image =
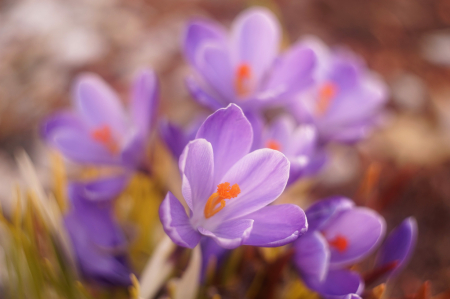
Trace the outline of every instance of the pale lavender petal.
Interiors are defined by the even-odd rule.
[[[198,130],[196,138],[203,138],[211,143],[214,151],[214,160],[215,184],[223,183],[222,179],[226,172],[239,160],[251,150],[253,134],[251,125],[240,108],[234,104],[230,104],[227,108],[223,108],[218,110],[206,119],[202,126]]]
[[[182,192],[188,206],[195,214],[202,213],[205,205],[209,197],[213,194],[216,187],[214,184],[214,157],[212,145],[206,139],[195,139],[188,144],[180,157],[179,165],[182,176]]]
[[[295,141],[292,138],[292,134],[294,130],[296,125],[294,121],[289,116],[286,115],[279,117],[270,124],[265,135],[265,144],[261,145],[264,147],[268,147],[269,143],[274,141],[280,146],[279,150],[289,157],[293,154],[290,149],[290,144]]]
[[[47,118],[43,123],[40,129],[42,135],[44,139],[48,142],[53,142],[53,133],[62,128],[76,128],[81,129],[85,128],[85,126],[80,119],[78,115],[77,115],[71,111],[62,111],[54,114]]]
[[[253,226],[253,220],[249,219],[237,219],[226,222],[223,222],[216,228],[212,231],[211,231],[199,226],[198,230],[202,235],[210,237],[214,239],[218,245],[224,248],[229,249],[233,249],[239,246],[244,244],[245,240],[249,237]]]
[[[414,217],[409,217],[402,222],[398,227],[391,232],[380,249],[380,250],[377,256],[375,268],[382,267],[391,263],[397,263],[395,268],[389,272],[389,278],[393,277],[399,273],[409,260],[414,250],[417,240],[417,223]]]
[[[250,123],[252,127],[253,135],[253,143],[250,151],[253,151],[261,148],[263,143],[263,138],[262,133],[263,135],[264,121],[263,117],[259,112],[255,111],[245,111],[245,116]]]
[[[125,140],[123,145],[123,149],[121,155],[121,159],[124,166],[132,169],[136,169],[141,167],[144,163],[145,157],[146,141],[147,141],[141,133],[137,131],[130,131]]]
[[[332,244],[337,238],[341,238],[345,239],[347,244],[342,248],[330,246],[331,253],[330,266],[335,269],[350,265],[360,260],[372,252],[383,238],[385,230],[385,222],[383,218],[375,212],[367,208],[358,207],[353,209],[346,210],[341,212],[330,220],[321,230],[328,242]]]
[[[215,97],[209,94],[205,89],[205,87],[201,86],[197,82],[194,78],[190,77],[188,77],[185,81],[187,87],[191,95],[199,104],[208,108],[214,111],[215,110],[222,108],[224,105],[219,101],[219,97]]]
[[[158,81],[155,73],[151,70],[142,70],[134,83],[131,107],[132,122],[133,121],[142,138],[146,138],[149,133],[150,127],[155,121],[157,111],[159,90],[158,89]]]
[[[281,36],[281,32],[278,21],[275,17],[269,10],[262,8],[250,8],[239,15],[233,23],[231,37],[231,45],[233,53],[233,64],[236,66],[242,63],[248,63],[251,68],[255,82],[259,83],[267,71],[272,65],[276,56],[278,54]]]
[[[355,272],[347,270],[334,270],[328,272],[327,278],[323,281],[314,280],[312,277],[305,277],[304,280],[307,286],[321,295],[325,297],[335,297],[346,296],[349,294],[361,294],[364,289],[364,283],[359,275]]]
[[[105,202],[110,201],[116,198],[125,188],[130,178],[129,175],[124,174],[111,177],[104,178],[89,182],[78,185],[77,191],[79,195],[91,201],[96,202]]]
[[[330,219],[342,211],[350,209],[354,207],[354,202],[349,199],[344,197],[337,197],[330,197],[319,201],[310,206],[306,211],[306,215],[308,220],[309,226],[309,231],[318,230],[328,223]]]
[[[224,29],[218,24],[205,20],[195,20],[188,23],[184,39],[184,53],[188,61],[194,66],[196,62],[196,56],[199,49],[202,44],[206,42],[211,41],[222,43],[225,45],[226,41],[226,33]]]
[[[189,219],[183,206],[175,196],[170,192],[168,192],[159,209],[159,214],[161,222],[166,233],[172,240],[176,244],[184,247],[193,248],[200,242],[201,236],[191,225]]]
[[[112,89],[98,76],[94,74],[85,74],[79,77],[75,85],[75,104],[80,114],[86,122],[91,128],[97,128],[106,125],[110,127],[114,134],[122,136],[126,133],[127,124],[124,108],[120,100]]]
[[[239,185],[241,192],[237,197],[228,201],[226,207],[215,215],[220,219],[232,219],[240,217],[259,210],[272,202],[281,195],[286,185],[289,174],[289,162],[283,154],[278,151],[267,149],[260,149],[245,156],[234,165],[224,176],[223,181]]]
[[[178,159],[182,153],[185,147],[189,142],[195,138],[195,134],[190,135],[181,128],[175,124],[171,123],[164,119],[160,122],[159,129],[160,134],[163,140],[168,148],[176,159]]]
[[[325,279],[328,272],[330,253],[328,244],[323,236],[318,231],[306,234],[295,241],[294,246],[295,250],[294,263],[302,277],[309,277],[311,280],[321,282]]]
[[[290,204],[283,204],[281,205],[275,205],[267,206],[257,211],[246,216],[246,218],[254,220],[253,227],[249,238],[243,244],[248,245],[263,247],[275,247],[284,245],[292,242],[306,232],[308,225],[304,211],[296,205]]]

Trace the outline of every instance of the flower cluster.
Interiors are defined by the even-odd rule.
[[[358,297],[364,289],[363,285],[392,278],[407,261],[415,245],[417,231],[415,219],[409,218],[393,231],[379,250],[374,269],[364,278],[349,267],[359,262],[378,248],[385,234],[385,220],[377,212],[365,207],[356,207],[352,200],[341,197],[328,198],[313,204],[305,212],[296,204],[275,204],[287,187],[306,177],[317,175],[327,165],[328,145],[332,142],[351,144],[364,139],[379,122],[383,106],[388,99],[387,89],[382,80],[365,66],[361,58],[346,49],[330,49],[317,39],[308,36],[281,52],[281,28],[274,15],[264,8],[251,8],[240,14],[232,24],[229,32],[221,25],[208,20],[197,19],[188,23],[185,31],[183,52],[193,72],[186,78],[186,85],[195,100],[213,112],[206,118],[193,118],[189,128],[183,128],[166,120],[158,122],[160,137],[178,162],[181,184],[177,190],[168,191],[159,208],[159,218],[165,233],[177,246],[189,248],[201,247],[203,253],[201,277],[205,278],[205,272],[211,257],[222,258],[225,253],[242,245],[261,247],[290,246],[294,252],[293,263],[306,286],[325,297]],[[129,110],[125,110],[118,96],[96,74],[81,75],[74,87],[74,111],[60,112],[46,121],[43,127],[43,134],[48,143],[76,163],[119,168],[119,174],[93,180],[73,181],[67,186],[71,206],[65,218],[65,226],[70,236],[81,272],[88,279],[109,284],[131,285],[131,269],[127,255],[127,240],[112,211],[114,200],[125,189],[132,174],[139,170],[151,176],[147,154],[152,127],[155,122],[158,99],[157,79],[153,71],[145,70],[139,74],[134,85]]]

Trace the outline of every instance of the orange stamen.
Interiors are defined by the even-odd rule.
[[[335,248],[336,249],[340,252],[341,252],[345,251],[348,247],[348,242],[347,238],[341,235],[337,235],[333,240],[329,240],[328,242],[330,246]]]
[[[238,95],[239,96],[243,96],[247,95],[250,91],[250,82],[252,75],[251,67],[247,64],[246,63],[242,63],[237,67],[236,71],[235,88]]]
[[[275,140],[271,139],[267,141],[266,146],[267,148],[279,151],[281,150],[281,146],[279,142]]]
[[[107,147],[107,148],[111,153],[115,154],[119,152],[119,147],[117,143],[114,139],[112,135],[110,127],[107,125],[103,125],[92,131],[91,135],[94,140],[102,144]]]
[[[205,218],[210,218],[221,210],[225,207],[226,203],[225,199],[229,199],[237,197],[241,192],[238,184],[234,184],[234,185],[230,187],[230,183],[226,182],[218,185],[217,188],[217,192],[212,194],[205,205],[204,212]]]
[[[324,115],[327,111],[332,101],[336,95],[337,91],[337,85],[331,82],[326,82],[328,83],[323,84],[319,91],[318,99],[316,107],[316,112],[318,116]]]

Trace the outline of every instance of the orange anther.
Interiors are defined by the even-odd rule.
[[[281,146],[279,142],[275,140],[271,139],[267,141],[266,146],[267,148],[279,151],[281,150]]]
[[[91,134],[92,138],[96,141],[106,146],[111,153],[115,154],[119,152],[119,147],[117,143],[114,139],[112,135],[110,127],[107,125],[103,125],[92,131]]]
[[[250,91],[251,87],[250,85],[251,83],[250,81],[252,77],[252,73],[251,68],[248,64],[244,63],[243,63],[239,65],[238,66],[236,70],[235,81],[235,88],[238,95],[239,96],[243,96],[247,95]]]
[[[226,182],[218,185],[217,188],[217,192],[212,194],[205,205],[204,212],[205,218],[210,218],[224,208],[226,204],[225,199],[229,199],[237,197],[241,192],[238,184],[234,184],[234,185],[230,187],[230,183]]]
[[[329,240],[328,242],[330,246],[335,248],[336,249],[340,252],[341,252],[345,251],[348,247],[348,242],[347,238],[341,235],[337,235],[333,240]]]
[[[319,90],[318,99],[316,107],[316,112],[318,115],[322,115],[326,113],[332,101],[336,95],[337,91],[337,85],[331,82],[326,82],[328,83],[323,84],[321,88]]]

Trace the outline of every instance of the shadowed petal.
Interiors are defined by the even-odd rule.
[[[311,277],[305,278],[305,282],[308,287],[326,297],[335,297],[346,296],[350,294],[360,294],[364,289],[364,283],[359,275],[355,272],[347,270],[336,270],[332,271],[329,271],[327,276],[325,280],[321,282],[313,279]]]
[[[321,229],[330,219],[338,213],[344,210],[351,209],[354,205],[353,201],[347,198],[335,196],[325,199],[319,201],[310,206],[306,211],[306,215],[308,220],[309,226],[309,231]]]
[[[229,249],[233,249],[243,244],[250,234],[253,226],[253,220],[249,219],[238,219],[222,223],[217,227],[212,232],[202,227],[199,227],[198,230],[202,235],[210,237],[214,239],[218,245],[224,248]]]
[[[281,205],[275,205],[267,206],[253,213],[246,216],[246,218],[254,220],[252,231],[249,238],[243,243],[246,245],[265,247],[275,247],[284,245],[290,243],[306,232],[308,226],[305,214],[301,208],[292,204],[285,204]]]
[[[328,272],[330,253],[328,246],[328,244],[323,236],[317,232],[311,232],[297,239],[294,244],[295,251],[294,262],[295,265],[303,277],[310,277],[312,280],[320,282],[324,280]]]
[[[187,88],[193,98],[200,104],[204,106],[209,108],[214,111],[223,107],[224,105],[215,97],[211,95],[206,91],[204,86],[200,86],[200,85],[194,78],[190,77],[189,77],[185,79],[186,86]]]
[[[202,238],[200,244],[201,245],[202,259],[201,281],[203,282],[206,277],[207,272],[209,264],[214,258],[216,263],[216,270],[220,266],[219,264],[223,263],[224,257],[231,252],[217,244],[214,239],[210,238]]]
[[[222,183],[222,179],[226,172],[239,160],[250,151],[253,137],[252,129],[251,125],[240,108],[234,104],[230,104],[227,108],[223,108],[218,110],[206,119],[202,126],[198,130],[196,138],[203,138],[211,143],[214,151],[215,184]]]
[[[201,236],[191,225],[188,217],[183,206],[175,196],[170,192],[168,192],[159,209],[159,214],[161,222],[166,233],[172,240],[177,245],[190,248],[194,248],[200,241]]]
[[[117,197],[123,191],[127,184],[129,180],[129,175],[119,175],[117,176],[109,177],[96,180],[81,184],[79,184],[77,191],[79,195],[84,197],[91,201],[96,202],[102,202],[109,201]]]
[[[155,73],[151,70],[142,70],[138,76],[134,84],[131,107],[131,111],[132,119],[137,129],[142,137],[143,138],[147,137],[151,126],[154,122],[157,110],[158,98],[158,82]]]

